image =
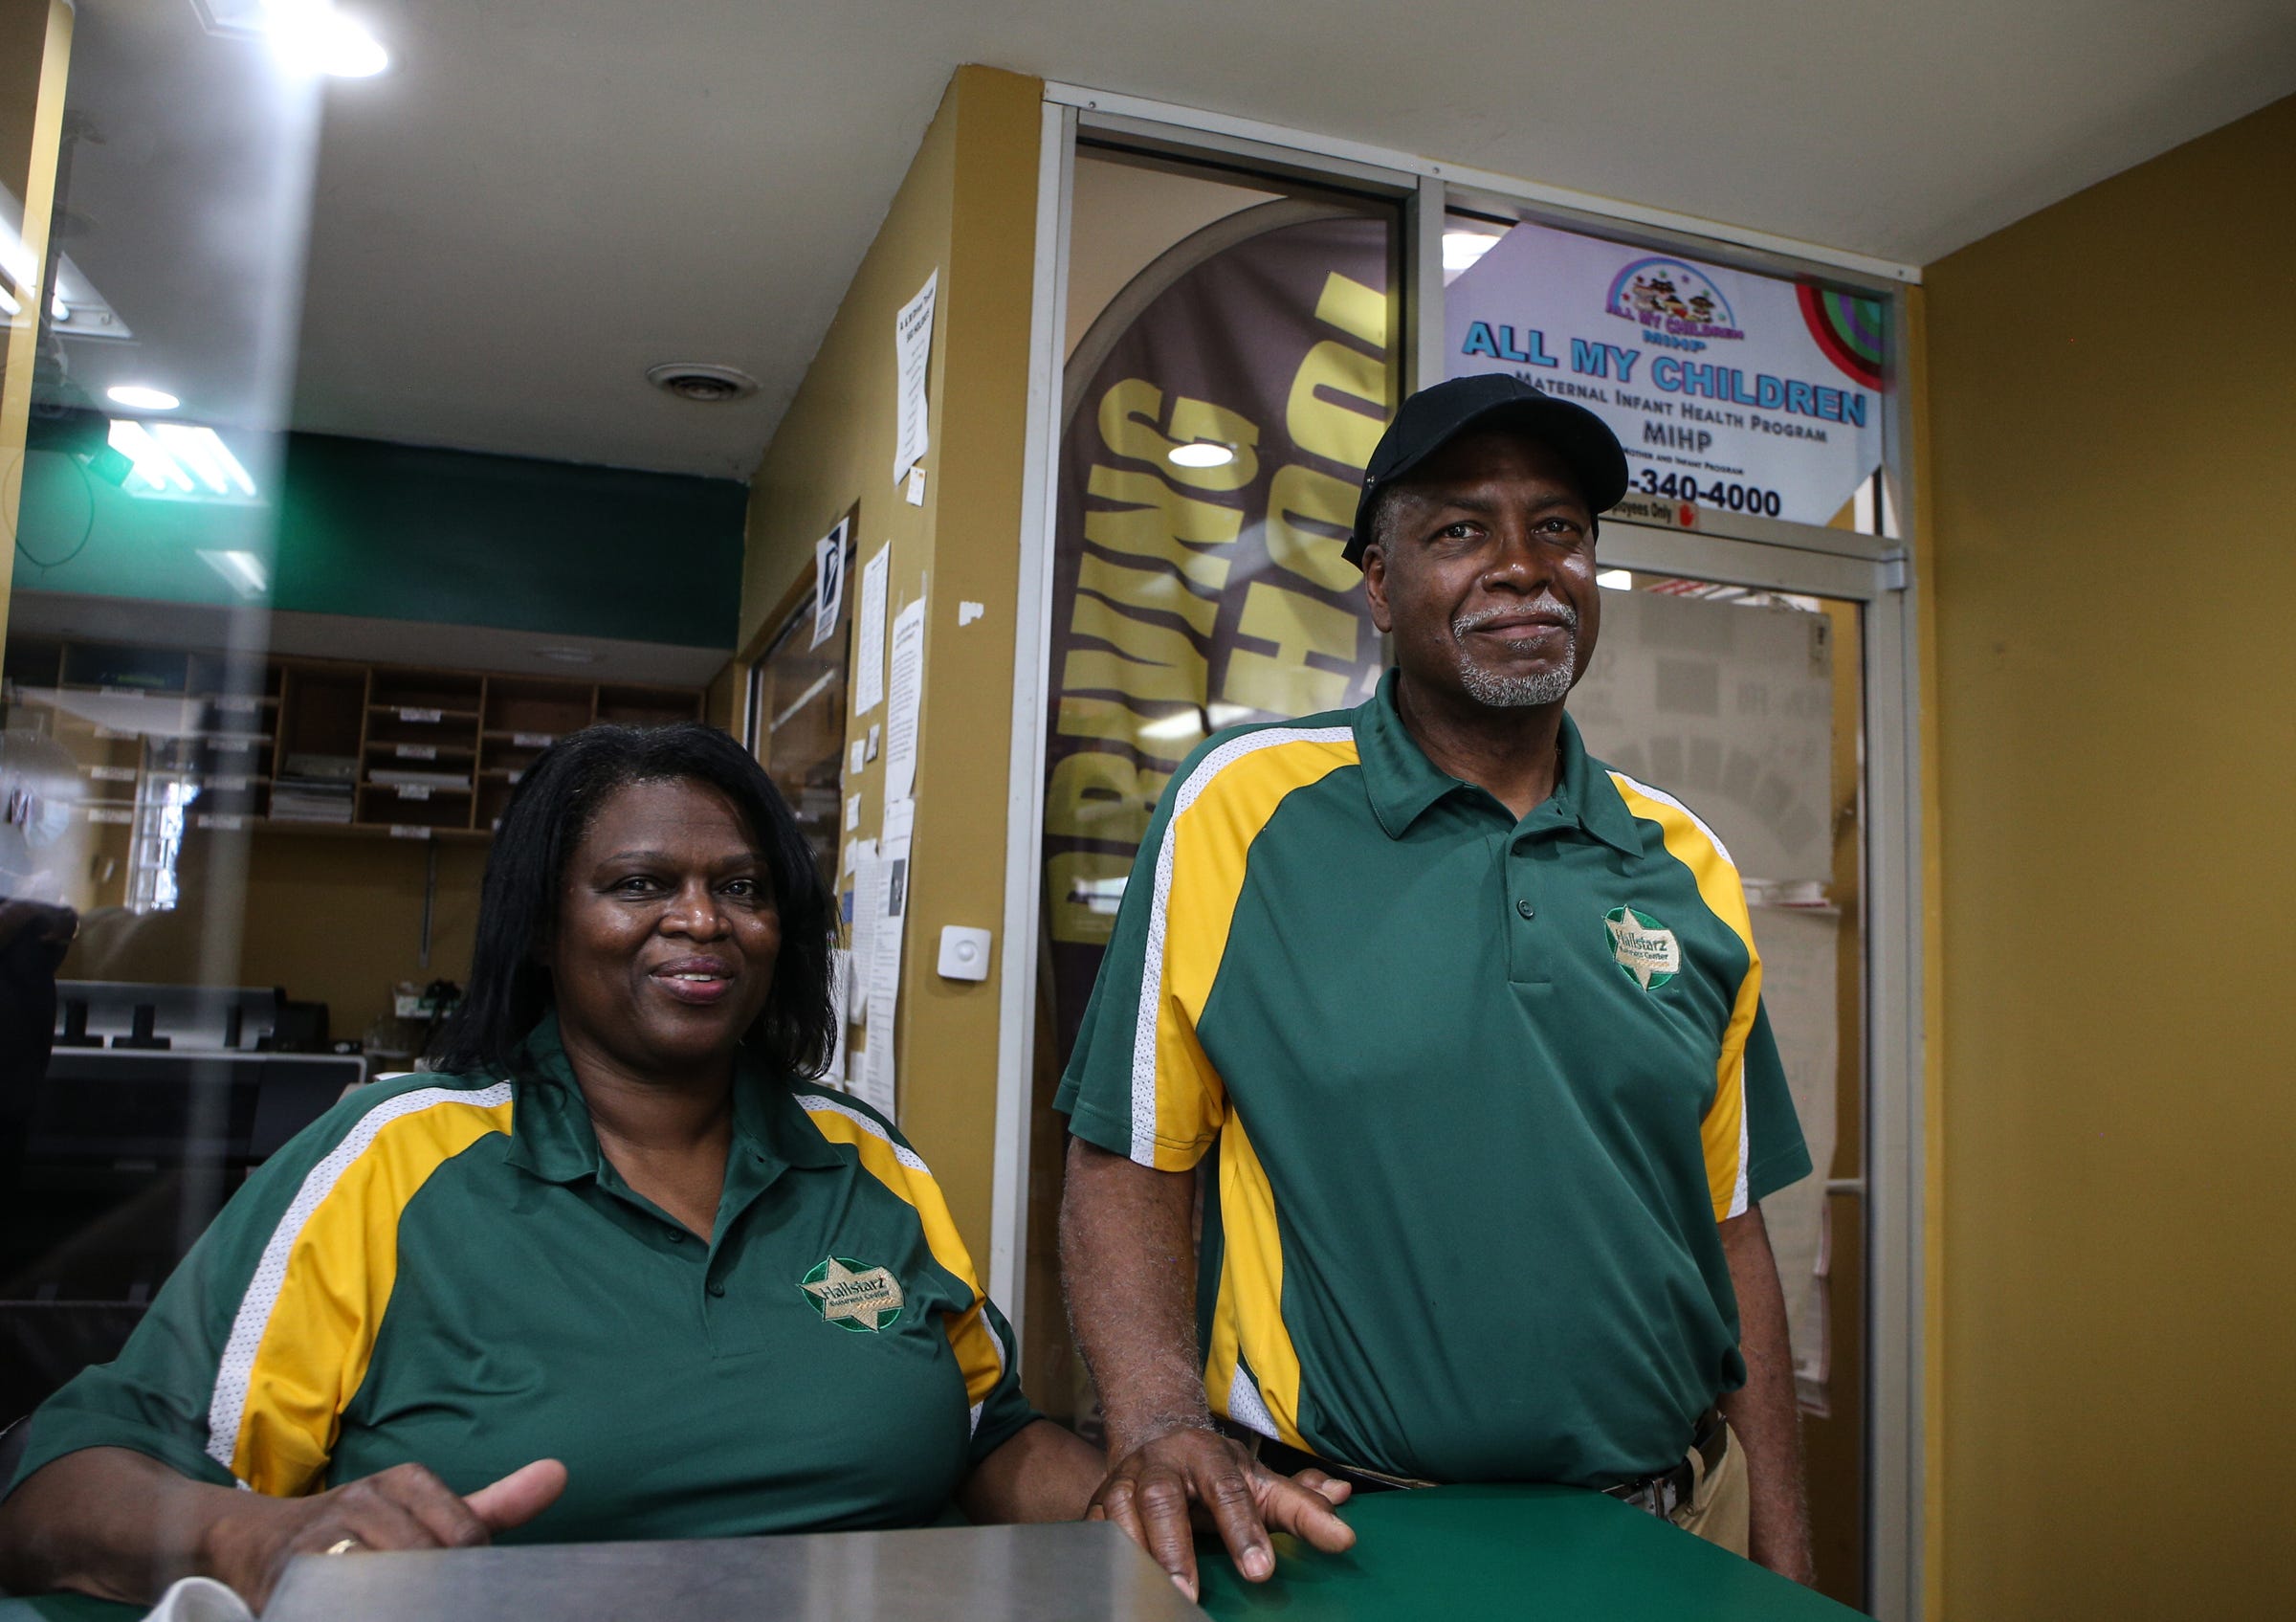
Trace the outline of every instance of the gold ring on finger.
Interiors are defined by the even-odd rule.
[[[350,1552],[363,1546],[359,1539],[355,1537],[344,1537],[327,1547],[323,1552],[329,1556],[340,1556]]]

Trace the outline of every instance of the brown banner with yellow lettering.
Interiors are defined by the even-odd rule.
[[[1292,717],[1358,702],[1375,684],[1380,652],[1355,568],[1340,557],[1364,466],[1393,405],[1397,369],[1388,219],[1356,214],[1299,220],[1296,204],[1268,208],[1270,228],[1251,233],[1249,215],[1200,234],[1208,256],[1176,273],[1169,254],[1113,303],[1071,361],[1093,368],[1080,390],[1071,375],[1057,518],[1045,844],[1047,928],[1060,1061],[1070,1053],[1137,849],[1172,771],[1209,730],[1242,722]],[[1228,447],[1232,457],[1210,467],[1173,461],[1175,448],[1200,442]]]

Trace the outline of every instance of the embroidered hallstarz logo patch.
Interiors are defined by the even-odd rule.
[[[814,1266],[798,1284],[815,1309],[827,1321],[851,1332],[876,1332],[898,1321],[905,1299],[899,1284],[887,1268],[829,1255]]]
[[[1663,987],[1676,976],[1682,964],[1678,938],[1655,917],[1626,906],[1610,909],[1603,917],[1612,942],[1612,954],[1622,972],[1646,991]]]

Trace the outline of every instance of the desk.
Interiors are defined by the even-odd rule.
[[[326,1594],[290,1574],[265,1622],[331,1622],[349,1614],[383,1622],[545,1615],[565,1622],[646,1614],[665,1622],[1146,1622],[1192,1614],[1160,1574],[1106,1524],[947,1529],[695,1544],[548,1546],[325,1561]],[[1545,1622],[1853,1622],[1857,1614],[1600,1494],[1552,1487],[1458,1487],[1367,1496],[1346,1511],[1359,1541],[1348,1556],[1327,1557],[1279,1537],[1278,1574],[1263,1587],[1242,1583],[1215,1545],[1199,1546],[1204,1572],[1203,1610],[1216,1622],[1406,1622],[1534,1615]],[[0,1602],[0,1622],[122,1622],[140,1611],[70,1595]],[[767,1594],[788,1594],[786,1609],[770,1605]]]

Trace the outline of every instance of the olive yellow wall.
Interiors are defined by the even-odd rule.
[[[741,621],[744,651],[757,654],[776,610],[811,572],[814,542],[856,504],[859,564],[891,544],[889,618],[923,594],[928,604],[911,890],[896,1045],[900,1124],[932,1166],[984,1278],[993,1174],[998,982],[952,983],[933,972],[939,928],[956,923],[1002,930],[1005,809],[1042,82],[984,67],[957,72],[906,177],[752,483]],[[925,502],[911,506],[892,479],[895,424],[894,314],[938,268],[939,275],[930,375]],[[883,756],[844,786],[862,799],[860,836],[874,836],[882,823]],[[884,704],[849,725],[849,740],[886,721]],[[983,615],[960,627],[960,604],[980,603]]]
[[[430,968],[420,967],[420,941],[427,851],[421,842],[288,833],[259,834],[250,855],[241,951],[241,980],[248,985],[285,987],[293,998],[328,1002],[333,1037],[363,1038],[370,1022],[388,1011],[390,988],[396,981],[467,980],[487,846],[440,843]]]
[[[0,184],[24,203],[22,242],[33,261],[45,265],[75,13],[66,0],[0,0]],[[38,322],[45,291],[21,289],[16,315],[0,320],[0,535],[11,557],[14,550]],[[5,640],[11,585],[9,568],[0,564],[0,643]]]
[[[421,964],[421,928],[428,843],[299,831],[268,830],[252,834],[189,833],[180,870],[185,895],[177,909],[137,917],[117,906],[92,912],[60,971],[63,977],[281,987],[292,999],[327,1003],[333,1039],[363,1039],[374,1020],[389,1012],[395,982],[467,981],[487,846],[440,841],[430,967]]]
[[[1944,1615],[1973,1619],[2262,1616],[2288,1612],[2290,1561],[2281,1473],[2296,1452],[2296,1410],[2285,1393],[2296,1349],[2296,1068],[2287,1029],[2296,972],[2296,324],[2285,312],[2296,260],[2296,100],[2288,100],[2079,194],[1928,269],[1943,1001],[1943,1503],[1938,1544]]]

